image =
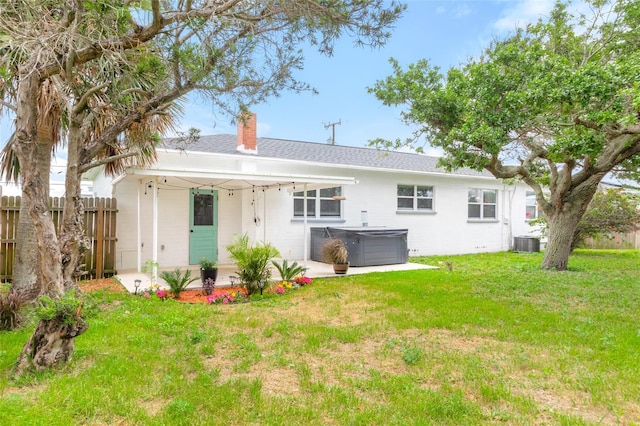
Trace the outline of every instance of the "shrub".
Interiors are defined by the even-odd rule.
[[[9,289],[9,291],[4,294],[0,293],[0,330],[12,330],[20,326],[24,319],[21,313],[22,309],[28,302],[28,297],[26,293]]]
[[[268,266],[271,260],[276,257],[280,256],[279,252],[275,247],[270,244],[259,244],[252,246],[249,242],[249,238],[247,234],[235,236],[231,245],[227,246],[227,249],[238,268],[237,275],[238,273],[241,282],[245,287],[249,296],[259,291],[261,281],[267,281],[271,276],[271,271]]]
[[[171,292],[176,299],[180,298],[180,293],[191,283],[198,279],[197,277],[191,277],[191,271],[187,269],[183,274],[180,268],[176,267],[174,271],[162,271],[159,276],[166,282],[169,287]]]

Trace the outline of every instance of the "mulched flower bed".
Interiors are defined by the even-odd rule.
[[[105,290],[113,292],[124,293],[128,292],[118,281],[112,278],[102,278],[104,279],[99,279],[84,281],[78,283],[79,287],[84,291],[89,292],[101,290]],[[180,297],[177,301],[185,303],[208,303],[207,297],[200,288],[199,289],[181,291]],[[233,292],[239,292],[246,295],[245,289],[241,287],[227,288],[215,288],[213,295],[221,295],[230,294]]]
[[[78,282],[80,289],[86,292],[89,292],[101,290],[106,290],[111,292],[124,293],[129,292],[116,279],[110,278],[104,278],[98,279]]]
[[[236,287],[219,287],[215,289],[212,295],[205,295],[203,289],[191,289],[181,292],[179,299],[173,299],[183,303],[201,303],[206,304],[210,303],[223,304],[249,302],[245,287],[234,286]],[[122,293],[129,293],[116,279],[110,278],[104,278],[79,282],[78,285],[84,291],[89,292],[101,290]],[[275,283],[269,291],[276,294],[284,294],[293,289],[303,288],[311,283],[311,278],[304,276],[298,276],[292,282],[284,281]],[[141,297],[155,298],[160,296],[168,298],[173,298],[165,289],[161,289],[156,292],[139,293]]]
[[[189,303],[208,303],[207,298],[208,296],[204,294],[202,290],[186,290],[180,293],[180,298],[175,300],[180,302]],[[246,296],[246,289],[239,287],[232,288],[216,288],[213,293],[213,295],[221,295],[230,294],[233,292],[239,292]]]

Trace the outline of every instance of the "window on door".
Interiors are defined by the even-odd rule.
[[[193,226],[212,226],[214,223],[213,213],[214,205],[213,194],[193,194]]]

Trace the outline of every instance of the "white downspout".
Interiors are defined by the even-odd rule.
[[[512,251],[513,247],[513,219],[514,221],[513,212],[513,200],[515,196],[516,188],[517,187],[514,183],[513,190],[509,190],[507,186],[503,186],[504,190],[504,195],[503,195],[505,202],[508,206],[508,217],[507,240],[507,249]]]
[[[153,271],[152,276],[158,278],[158,194],[157,187],[155,179],[152,184],[153,196],[152,224],[153,235],[152,236],[152,251]]]
[[[304,184],[303,210],[303,233],[304,231],[303,242],[304,245],[303,250],[303,267],[307,269],[308,249],[308,240],[307,233],[308,235],[307,229],[308,225],[307,218],[307,183]]]
[[[505,226],[509,226],[509,217],[507,214],[508,209],[507,208],[507,204],[506,187],[503,183],[503,187],[501,193],[502,203],[502,210],[500,213],[503,217],[502,222],[500,240],[501,238],[500,249],[504,251],[504,245],[505,243],[504,238],[504,234]]]

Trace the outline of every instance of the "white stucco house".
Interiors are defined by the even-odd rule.
[[[146,261],[155,259],[163,267],[194,265],[204,256],[217,259],[220,264],[230,263],[226,247],[235,235],[247,233],[253,241],[268,241],[278,249],[284,258],[294,260],[305,259],[309,256],[310,229],[314,227],[359,226],[398,228],[407,229],[407,247],[410,256],[505,251],[512,247],[514,236],[533,234],[533,228],[526,223],[537,214],[535,199],[524,184],[507,185],[487,173],[465,170],[448,173],[437,167],[437,158],[411,153],[381,151],[374,149],[256,137],[256,115],[245,124],[240,123],[238,134],[205,136],[188,145],[178,139],[167,139],[158,151],[158,163],[146,169],[131,168],[114,180],[99,173],[92,175],[94,194],[100,197],[114,197],[118,199],[117,247],[116,266],[119,271],[139,269]]]

